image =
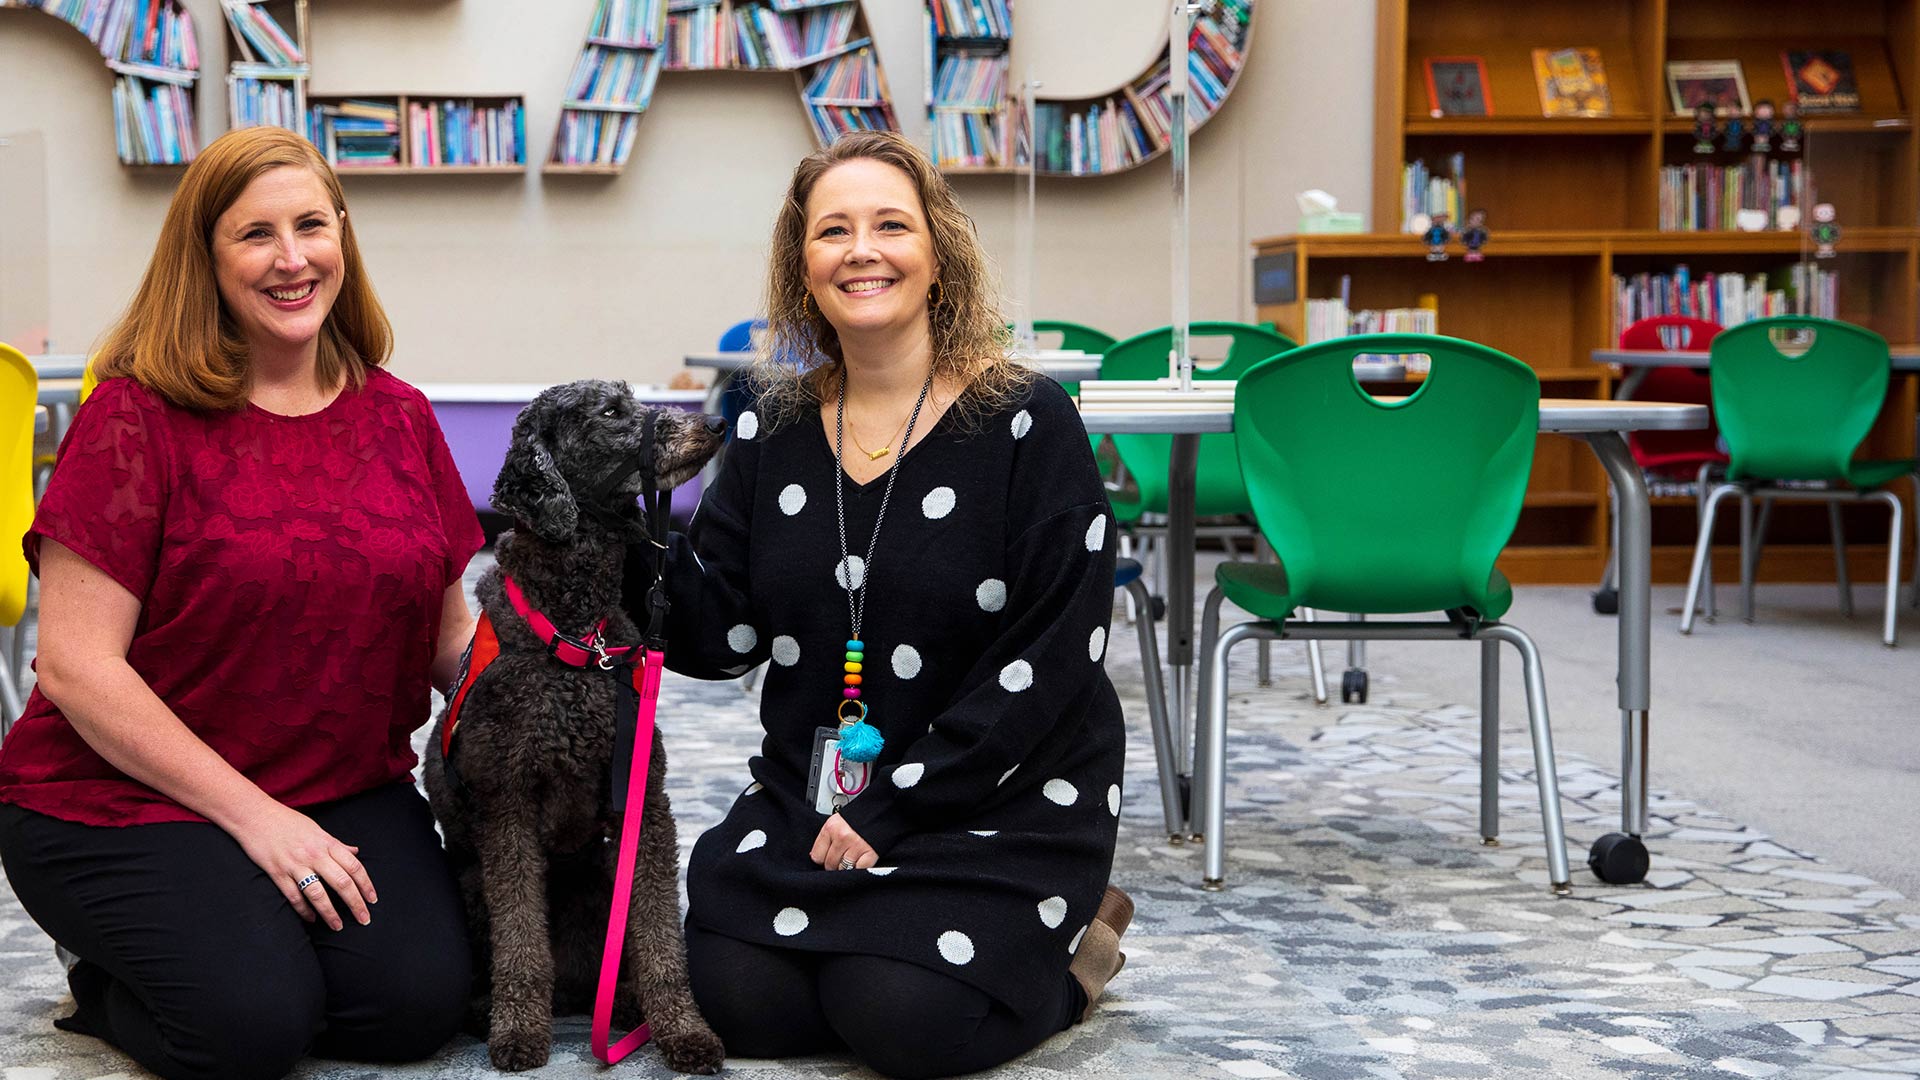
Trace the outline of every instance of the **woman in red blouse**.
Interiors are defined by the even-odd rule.
[[[484,537],[425,397],[385,371],[391,328],[365,275],[337,177],[309,142],[280,128],[252,128],[217,139],[184,174],[136,298],[95,359],[102,381],[76,418],[24,548],[42,579],[37,689],[0,751],[0,860],[25,909],[70,955],[76,1013],[57,1025],[108,1040],[163,1077],[279,1077],[306,1053],[353,1060],[406,1061],[431,1055],[455,1032],[466,1008],[470,961],[460,905],[425,803],[411,784],[410,734],[430,717],[429,685],[447,685],[472,627],[460,577]]]

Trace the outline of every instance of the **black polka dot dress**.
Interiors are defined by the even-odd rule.
[[[1077,410],[1057,383],[1036,378],[1008,408],[966,421],[951,409],[901,462],[874,559],[864,559],[887,480],[845,484],[849,559],[843,560],[836,529],[834,450],[815,413],[771,429],[751,410],[740,417],[719,477],[699,506],[688,535],[671,538],[671,667],[696,677],[723,678],[769,660],[760,711],[766,739],[749,766],[753,779],[722,822],[698,839],[687,874],[692,924],[769,947],[888,956],[952,975],[1027,1016],[1058,998],[1064,973],[1107,884],[1115,845],[1124,752],[1121,708],[1103,668],[1116,562],[1107,500]],[[808,856],[824,820],[805,789],[816,728],[835,726],[850,635],[847,586],[867,582],[861,694],[886,742],[869,785],[842,813],[881,856],[871,870],[825,870]]]

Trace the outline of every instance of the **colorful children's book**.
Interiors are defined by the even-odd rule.
[[[1860,99],[1850,54],[1843,50],[1791,50],[1780,53],[1790,91],[1801,113],[1859,111]]]
[[[1427,57],[1424,64],[1430,115],[1436,118],[1451,116],[1489,116],[1493,114],[1484,61],[1480,56]]]
[[[1741,62],[1737,59],[1721,60],[1669,61],[1667,65],[1667,80],[1674,113],[1691,116],[1699,106],[1711,106],[1717,116],[1746,116],[1752,110]]]
[[[1532,57],[1544,115],[1548,117],[1606,117],[1612,115],[1612,103],[1606,75],[1598,48],[1574,47],[1559,49],[1534,48]]]

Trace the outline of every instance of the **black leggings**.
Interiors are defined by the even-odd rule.
[[[702,1013],[732,1056],[783,1058],[848,1050],[870,1069],[898,1080],[917,1080],[975,1072],[1008,1062],[1073,1024],[1086,1006],[1085,991],[1064,971],[1056,1002],[1032,1016],[1022,1017],[967,983],[907,962],[866,955],[826,954],[756,945],[688,924],[685,932],[692,990]]]
[[[306,1055],[361,1061],[410,1061],[432,1056],[456,1031],[467,1006],[471,969],[463,910],[424,799],[404,781],[304,811],[338,840],[355,845],[380,898],[363,927],[339,904],[344,930],[302,922],[278,889],[225,831],[204,822],[95,828],[0,804],[0,856],[13,889],[28,913],[54,939],[83,958],[68,975],[78,1011],[57,1026],[105,1039],[163,1078],[279,1078]]]

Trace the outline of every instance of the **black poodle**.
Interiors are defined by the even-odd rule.
[[[641,636],[619,603],[627,545],[647,540],[647,526],[635,502],[644,478],[637,470],[609,489],[608,479],[639,462],[647,417],[655,419],[652,466],[662,490],[695,475],[720,446],[725,422],[700,414],[642,406],[625,383],[585,380],[546,389],[521,412],[491,502],[518,524],[497,541],[497,564],[478,581],[478,596],[498,642],[498,657],[473,679],[461,702],[450,762],[440,752],[447,714],[436,723],[424,778],[467,908],[478,973],[470,1027],[488,1039],[491,1059],[500,1070],[534,1069],[549,1060],[553,1015],[592,1010],[620,837],[610,782],[615,735],[616,677],[592,662],[578,668],[559,661],[508,600],[504,576],[562,633],[579,640],[604,621],[607,646],[635,645]],[[715,1073],[724,1063],[724,1048],[697,1010],[689,990],[678,900],[678,844],[665,783],[666,753],[655,729],[615,1019],[623,1027],[646,1018],[670,1068],[689,1073]]]

